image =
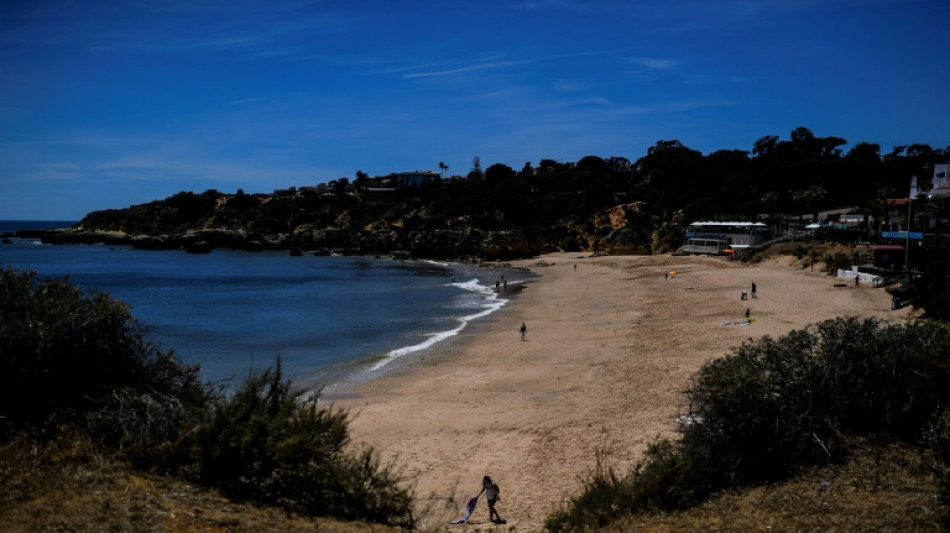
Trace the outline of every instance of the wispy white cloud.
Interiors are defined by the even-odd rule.
[[[556,100],[538,105],[551,109],[558,109],[564,111],[580,111],[587,114],[602,112],[612,116],[653,115],[660,115],[698,109],[726,107],[737,105],[736,102],[718,99],[685,99],[663,102],[639,104],[619,101],[606,97],[593,95],[569,100]],[[589,120],[594,120],[597,116],[589,115]]]
[[[568,93],[585,91],[589,89],[591,85],[589,82],[569,79],[556,79],[552,85],[552,89],[559,92],[570,92]]]
[[[231,106],[244,106],[256,104],[264,102],[264,98],[258,97],[250,97],[241,99],[233,100],[226,102],[226,105]]]
[[[527,94],[528,90],[521,88],[509,88],[486,92],[479,92],[462,96],[456,96],[451,99],[455,102],[488,102],[493,101],[506,100]]]
[[[314,9],[311,3],[274,6],[261,2],[200,2],[160,1],[109,3],[78,3],[68,9],[54,10],[42,8],[24,9],[15,14],[15,23],[0,24],[0,41],[10,49],[20,49],[36,47],[69,47],[75,51],[169,54],[211,50],[244,52],[253,57],[269,57],[298,53],[301,47],[318,42],[320,37],[342,33],[352,26],[355,15],[323,9]]]
[[[403,74],[402,79],[408,79],[430,77],[447,76],[480,70],[497,69],[518,65],[532,63],[532,60],[518,60],[514,61],[503,61],[479,63],[464,66],[456,68],[433,71]]]
[[[633,58],[629,60],[635,64],[650,70],[670,70],[679,66],[680,62],[671,59],[661,58],[653,58],[641,57],[639,58]]]
[[[522,3],[521,7],[528,10],[535,11],[551,10],[572,11],[586,13],[593,11],[595,8],[588,2],[581,2],[570,0],[530,0]]]

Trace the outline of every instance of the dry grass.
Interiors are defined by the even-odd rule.
[[[399,530],[378,525],[351,523],[291,515],[277,508],[232,501],[217,491],[165,476],[135,471],[122,464],[97,455],[81,438],[68,437],[48,445],[22,439],[6,444],[0,450],[0,532],[47,531],[99,532],[266,532],[391,533]]]
[[[748,532],[755,531],[790,532],[937,532],[948,519],[948,509],[936,502],[937,482],[930,469],[933,460],[923,452],[903,446],[867,446],[856,451],[846,464],[812,469],[794,480],[735,493],[717,495],[696,508],[663,516],[639,516],[620,521],[600,533],[648,532],[653,533],[692,532]]]
[[[95,454],[80,439],[70,439],[43,446],[20,440],[0,450],[0,532],[42,531],[109,532],[261,532],[396,533],[396,529],[370,524],[350,523],[290,515],[279,509],[232,501],[216,491],[168,477],[139,472]],[[847,464],[813,469],[793,481],[716,496],[694,509],[663,516],[637,516],[617,522],[600,533],[665,532],[831,531],[842,532],[936,532],[948,518],[947,508],[939,506],[934,497],[938,485],[930,469],[932,458],[918,450],[902,446],[866,446],[857,450]],[[446,526],[443,531],[461,529],[467,526]]]

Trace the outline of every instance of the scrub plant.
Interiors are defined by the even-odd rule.
[[[354,448],[349,441],[347,412],[313,401],[309,401],[282,376],[279,358],[274,368],[249,377],[233,396],[220,396],[198,378],[198,366],[186,366],[172,351],[164,351],[146,337],[143,326],[132,315],[129,306],[102,293],[87,294],[67,279],[41,280],[35,273],[0,268],[0,451],[26,443],[38,453],[64,455],[59,450],[81,450],[67,458],[37,458],[40,463],[68,465],[74,471],[91,462],[126,463],[135,468],[173,474],[221,489],[234,498],[277,506],[296,513],[388,524],[405,529],[414,529],[411,494],[401,487],[392,465],[383,463],[372,448]],[[35,499],[30,482],[16,484],[18,502]],[[4,462],[10,453],[0,457],[0,473],[22,471]]]
[[[279,359],[276,365],[259,375],[249,376],[234,395],[217,403],[185,443],[182,471],[207,484],[219,487],[233,497],[273,504],[302,514],[368,521],[412,528],[411,495],[400,487],[392,465],[384,465],[371,448],[349,450],[348,415],[345,411],[319,404],[319,398],[303,402],[304,391],[294,389],[291,383],[283,379]]]
[[[775,339],[749,340],[727,356],[703,365],[685,392],[691,411],[702,418],[682,428],[680,441],[661,440],[650,447],[645,457],[627,476],[599,473],[592,476],[582,494],[547,520],[546,527],[551,532],[584,531],[591,523],[605,523],[631,513],[674,511],[696,505],[717,492],[789,479],[810,466],[838,463],[848,456],[850,443],[857,439],[933,446],[943,465],[937,469],[945,473],[950,460],[947,415],[937,416],[950,402],[950,390],[944,385],[950,377],[950,325],[929,321],[887,325],[877,320],[848,317],[825,321]],[[944,474],[944,487],[950,486],[950,474]]]

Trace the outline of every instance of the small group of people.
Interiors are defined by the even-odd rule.
[[[757,300],[757,287],[755,282],[751,282],[751,297]],[[749,294],[745,289],[742,289],[740,299],[744,301],[750,299],[748,298]]]

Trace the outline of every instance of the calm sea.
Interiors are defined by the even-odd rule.
[[[108,245],[44,245],[34,240],[7,237],[0,246],[0,266],[35,271],[43,278],[59,278],[70,274],[72,282],[89,291],[104,291],[131,305],[134,316],[147,327],[150,338],[175,351],[183,360],[200,364],[204,378],[231,388],[252,370],[268,368],[279,354],[286,373],[300,386],[333,385],[349,379],[366,379],[385,372],[389,363],[400,357],[412,357],[438,342],[459,333],[467,323],[491,313],[506,304],[505,294],[495,293],[495,282],[504,275],[510,286],[530,280],[533,275],[521,271],[452,264],[357,257],[292,257],[286,252],[249,252],[217,250],[209,254],[189,254],[179,251],[151,251]],[[0,235],[22,229],[66,227],[72,222],[0,221]]]

